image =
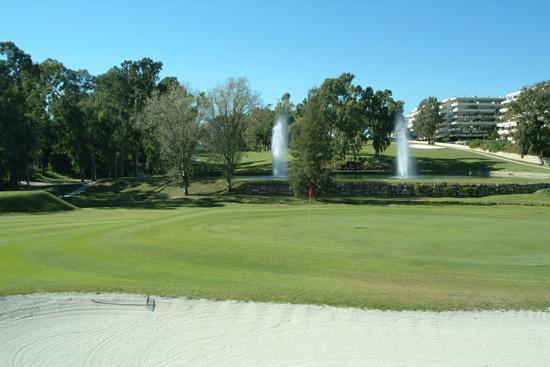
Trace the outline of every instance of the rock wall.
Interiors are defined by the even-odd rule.
[[[235,191],[240,193],[262,195],[291,195],[293,194],[288,183],[284,182],[243,182],[235,188]]]
[[[541,189],[550,189],[550,183],[516,184],[463,184],[441,183],[398,183],[376,182],[353,182],[349,183],[334,183],[328,194],[330,196],[352,196],[395,197],[479,197],[493,195],[515,194],[532,193]],[[287,183],[267,183],[247,182],[241,184],[236,190],[241,193],[260,195],[292,195],[292,191]]]

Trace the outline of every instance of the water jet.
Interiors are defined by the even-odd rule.
[[[397,178],[404,179],[411,178],[414,174],[414,168],[411,160],[410,153],[408,130],[402,114],[398,113],[395,117],[394,125],[396,142],[397,148]]]
[[[271,144],[272,156],[272,169],[273,177],[282,178],[286,178],[288,174],[288,162],[287,158],[288,144],[288,124],[286,116],[282,115],[279,115],[272,130],[272,140]]]

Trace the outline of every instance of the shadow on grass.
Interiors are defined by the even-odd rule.
[[[136,191],[143,191],[145,190],[155,192],[159,192],[172,182],[172,179],[166,176],[151,176],[147,177],[131,177],[114,179],[107,184],[98,184],[89,189],[88,192],[95,193],[120,193],[126,191],[131,192],[133,188]],[[139,189],[139,187],[143,187],[144,185],[147,189]]]
[[[425,205],[434,206],[463,205],[475,204],[476,205],[497,205],[497,203],[485,202],[484,203],[478,202],[470,202],[454,200],[437,201],[404,199],[379,199],[367,197],[355,197],[349,198],[340,197],[336,198],[325,198],[318,200],[321,202],[327,204],[363,205],[387,206],[394,205],[398,205],[427,206]]]
[[[103,196],[99,195],[92,197],[77,197],[71,198],[67,201],[80,208],[113,208],[136,209],[176,209],[182,207],[220,207],[224,205],[215,197],[190,197],[174,199],[170,199],[167,195],[159,194],[149,194],[135,195],[133,192],[128,194],[119,194],[115,196],[107,195]]]
[[[223,207],[229,204],[254,204],[300,206],[306,206],[308,201],[305,197],[283,196],[266,196],[231,193],[229,194],[197,195],[190,195],[184,198],[170,199],[167,195],[161,194],[128,195],[104,196],[96,196],[92,198],[73,197],[68,200],[71,204],[81,208],[101,208],[110,209],[114,208],[125,209],[147,209],[170,210],[181,208],[210,208]],[[400,199],[364,197],[322,197],[315,204],[329,204],[379,206],[401,205],[414,206],[428,206],[439,207],[453,205],[471,205],[484,206],[507,205],[540,206],[550,206],[550,203],[532,202],[480,201],[474,200],[469,201],[457,200],[451,198],[443,200],[437,200],[404,198]]]
[[[498,161],[487,158],[481,156],[477,157],[456,157],[440,158],[416,156],[413,157],[416,167],[417,173],[422,174],[428,174],[448,176],[455,176],[453,175],[464,176],[472,175],[481,176],[489,176],[490,171],[495,171],[502,170],[502,168],[497,167]],[[394,162],[396,158],[390,155],[381,154],[381,159]],[[358,156],[365,158],[371,158],[372,154],[361,154]]]
[[[261,161],[250,161],[246,162],[240,162],[237,171],[237,175],[244,175],[251,176],[271,174],[272,172],[272,165],[269,163],[257,164]]]
[[[208,193],[193,194],[185,197],[171,199],[167,194],[162,193],[130,191],[114,193],[86,193],[75,197],[67,198],[67,201],[80,208],[113,208],[136,209],[158,209],[162,210],[186,207],[195,208],[205,208],[222,207],[228,204],[273,204],[300,205],[305,203],[304,199],[291,196],[270,196],[250,195],[235,193],[224,193],[225,189]]]
[[[416,157],[415,159],[418,172],[446,175],[461,175],[466,176],[470,175],[483,176],[489,176],[491,171],[497,171],[501,169],[496,167],[497,162],[490,160],[486,160],[482,158],[470,158],[452,159],[436,158]]]

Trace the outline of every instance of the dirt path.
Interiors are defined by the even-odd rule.
[[[155,312],[146,309],[144,296],[105,294],[76,294],[40,294],[0,298],[0,365],[7,366],[325,366],[550,366],[550,313],[521,311],[445,312],[392,312],[300,305],[206,301],[155,297]]]
[[[91,181],[83,183],[79,188],[65,195],[63,195],[64,198],[68,197],[72,197],[81,194],[85,192],[91,187],[98,183],[105,181],[107,179],[99,179],[95,181]]]

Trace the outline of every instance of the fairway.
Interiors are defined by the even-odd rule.
[[[73,291],[115,291],[201,298],[324,304],[385,309],[415,309],[438,310],[465,309],[546,309],[550,304],[550,211],[548,207],[432,205],[428,206],[387,205],[381,206],[318,204],[313,206],[309,225],[306,206],[291,205],[228,204],[218,207],[183,207],[171,210],[113,209],[85,209],[67,213],[40,215],[3,215],[0,219],[0,295],[40,292]]]

